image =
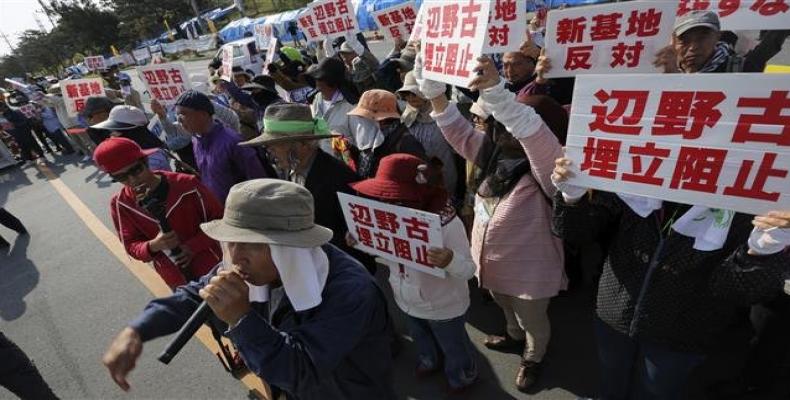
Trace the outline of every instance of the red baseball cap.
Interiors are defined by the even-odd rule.
[[[115,173],[156,152],[158,149],[149,149],[143,150],[137,143],[127,138],[117,137],[113,137],[105,140],[95,149],[93,158],[96,164],[104,171],[110,174]]]

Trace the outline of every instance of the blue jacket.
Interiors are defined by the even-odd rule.
[[[250,369],[268,383],[286,392],[289,399],[395,399],[392,383],[392,362],[386,300],[373,278],[357,261],[332,245],[321,246],[329,258],[329,273],[322,295],[322,304],[312,309],[296,313],[281,288],[272,292],[268,313],[256,311],[258,304],[234,327],[226,332]],[[200,280],[178,288],[173,296],[153,300],[139,317],[129,325],[141,335],[144,341],[175,332],[182,326],[198,306],[200,299],[197,293],[210,280],[211,273]]]

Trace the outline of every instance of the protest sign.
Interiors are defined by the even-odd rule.
[[[233,46],[227,46],[223,48],[222,58],[221,73],[221,78],[231,83],[232,79],[233,55]]]
[[[268,75],[268,66],[276,61],[277,50],[278,44],[278,38],[271,38],[269,41],[269,45],[267,49],[266,57],[264,61],[263,70],[263,74]]]
[[[417,17],[417,8],[413,0],[408,2],[399,4],[394,6],[371,12],[373,18],[385,36],[391,40],[402,39],[405,41],[411,34],[415,25]]]
[[[636,74],[632,75],[591,75],[577,78],[574,91],[566,153],[573,161],[574,178],[569,183],[583,187],[645,196],[754,214],[759,214],[772,210],[790,210],[790,103],[790,81],[786,76],[763,74],[685,74],[653,75]]]
[[[682,16],[693,10],[709,10],[717,12],[719,16],[722,30],[755,30],[790,29],[790,1],[786,0],[681,0],[676,15]]]
[[[519,50],[521,43],[524,39],[527,32],[526,0],[493,0],[491,3],[487,34],[483,50],[483,54],[489,54],[502,53]]]
[[[677,1],[632,1],[620,3],[552,11],[548,13],[545,43],[546,54],[553,64],[550,72],[546,74],[547,78],[566,77],[594,73],[635,73],[659,72],[653,65],[656,53],[669,44],[675,17]]]
[[[420,41],[423,39],[424,23],[425,19],[424,14],[425,7],[420,6],[418,10],[416,19],[415,24],[412,29],[412,31],[408,39],[407,43],[411,43],[416,41]]]
[[[65,80],[60,82],[63,98],[65,102],[68,115],[75,118],[84,108],[86,99],[91,96],[105,96],[102,78],[88,78],[83,79]]]
[[[269,41],[275,37],[273,25],[268,23],[264,23],[262,24],[258,24],[254,26],[254,32],[256,43],[257,48],[260,50],[267,49],[269,46]]]
[[[141,61],[145,60],[151,57],[151,55],[149,50],[146,46],[146,48],[137,49],[133,50],[133,55],[136,60]]]
[[[355,10],[350,0],[324,0],[310,3],[306,7],[311,10],[312,14],[314,31],[323,39],[330,39],[355,33],[359,31]]]
[[[482,0],[465,0],[458,2],[449,2],[441,0],[425,0],[421,7],[424,11],[424,28],[421,52],[423,63],[423,77],[429,79],[463,87],[467,87],[474,75],[472,70],[476,64],[476,58],[482,54],[483,46],[488,33],[487,29],[490,6],[490,2]]]
[[[84,62],[85,66],[91,71],[100,71],[106,69],[105,61],[103,56],[88,56],[90,57],[85,57]]]
[[[181,93],[191,89],[190,81],[185,66],[183,62],[176,63],[152,64],[150,65],[137,67],[138,75],[140,79],[145,85],[152,99],[155,99],[163,105],[173,105]]]
[[[314,15],[312,9],[308,8],[297,16],[297,24],[304,34],[308,42],[313,42],[322,39],[318,30]]]
[[[427,258],[427,250],[432,247],[443,248],[440,215],[367,199],[338,192],[338,196],[350,234],[357,240],[356,248],[362,251],[426,273],[445,278],[445,271],[428,263]]]
[[[149,121],[147,128],[153,135],[160,139],[163,143],[167,143],[167,136],[165,131],[164,126],[160,119],[158,115],[154,114],[154,115]]]

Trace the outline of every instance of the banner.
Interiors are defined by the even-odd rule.
[[[557,10],[548,13],[545,43],[546,54],[553,64],[546,78],[566,77],[594,73],[636,73],[659,72],[653,65],[656,53],[669,44],[675,17],[677,1],[633,1],[621,3]]]
[[[372,16],[379,28],[384,34],[384,36],[391,40],[402,39],[405,41],[411,34],[417,19],[417,8],[413,0],[377,11],[370,12]]]
[[[569,182],[582,187],[644,196],[759,215],[772,210],[790,210],[790,91],[790,81],[787,76],[766,74],[678,74],[654,75],[630,75],[590,75],[577,78],[573,98],[566,153],[573,162],[572,169],[576,176]]]
[[[488,30],[483,50],[483,54],[492,54],[503,53],[513,51],[518,51],[527,34],[527,25],[526,0],[493,0],[491,3],[490,15],[488,25]]]
[[[75,118],[84,108],[86,99],[91,96],[105,96],[102,78],[87,78],[83,79],[66,80],[60,81],[60,85],[63,97],[65,102],[68,115]]]
[[[256,43],[257,48],[261,51],[269,47],[269,41],[274,37],[275,37],[273,25],[266,23],[261,24],[254,25],[254,32]]]
[[[102,56],[90,56],[84,58],[84,63],[87,68],[91,71],[100,71],[106,69],[104,57]]]
[[[331,39],[349,34],[353,34],[360,31],[357,23],[356,12],[350,0],[325,0],[321,1],[316,1],[305,6],[311,10],[317,32],[324,38]]]
[[[152,99],[155,99],[165,106],[173,105],[181,93],[191,89],[190,81],[183,61],[175,63],[153,64],[137,67],[138,75],[146,87]]]
[[[443,248],[440,215],[367,199],[342,193],[337,193],[349,232],[357,240],[356,248],[362,251],[438,277],[445,277],[445,271],[428,263],[427,252],[430,247]]]
[[[755,30],[790,29],[790,1],[785,0],[681,0],[676,15],[681,16],[693,10],[709,10],[717,12],[719,16],[722,30]]]
[[[476,58],[482,54],[484,41],[487,36],[487,28],[490,6],[490,2],[483,0],[466,0],[458,2],[450,2],[439,0],[425,0],[421,7],[424,11],[424,29],[421,50],[423,65],[423,74],[424,78],[466,88],[474,76],[472,70],[477,63]]]
[[[221,78],[228,82],[232,82],[232,78],[233,56],[233,46],[224,46],[222,54]]]
[[[133,55],[136,60],[141,61],[152,57],[147,47],[146,48],[138,49],[133,50]]]
[[[205,52],[213,50],[217,47],[216,39],[216,35],[202,35],[197,38],[192,40],[188,45],[188,49],[193,50],[197,52]]]

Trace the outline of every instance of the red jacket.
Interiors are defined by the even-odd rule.
[[[184,247],[188,248],[195,256],[189,266],[193,276],[200,277],[210,271],[223,257],[219,243],[205,235],[200,228],[200,223],[222,218],[223,208],[213,194],[195,177],[190,175],[163,171],[154,172],[167,180],[169,187],[166,204],[168,221]],[[129,256],[144,262],[153,262],[155,270],[172,289],[187,283],[178,266],[172,262],[164,252],[150,253],[147,242],[155,238],[159,232],[159,226],[156,219],[138,205],[132,189],[125,186],[111,199],[111,216],[119,237]]]

